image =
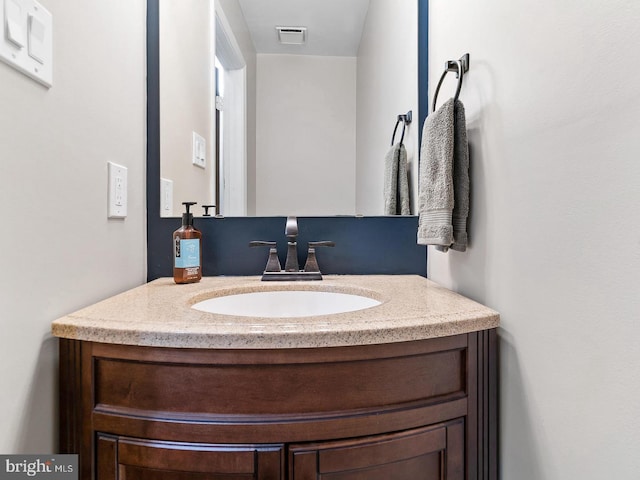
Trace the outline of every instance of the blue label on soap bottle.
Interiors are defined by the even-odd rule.
[[[200,239],[178,239],[176,236],[175,249],[175,268],[183,268],[200,267]]]

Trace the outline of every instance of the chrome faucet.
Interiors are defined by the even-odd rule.
[[[285,272],[298,272],[299,268],[297,252],[297,242],[298,228],[296,216],[288,216],[287,219],[285,229],[285,235],[287,238],[287,254],[285,264]]]
[[[321,241],[309,242],[307,258],[304,269],[300,271],[298,261],[297,244],[298,228],[296,216],[288,216],[285,227],[285,235],[287,239],[287,253],[284,270],[282,269],[278,258],[275,241],[253,241],[248,244],[252,247],[261,246],[266,246],[270,247],[267,265],[262,276],[262,281],[309,280],[322,280],[322,276],[316,259],[315,248],[320,247],[332,247],[336,244],[331,241]]]

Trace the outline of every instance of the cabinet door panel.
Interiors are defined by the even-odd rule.
[[[462,420],[443,425],[421,428],[393,434],[375,436],[351,440],[291,446],[289,457],[290,479],[295,480],[446,480],[462,480],[464,469],[464,446],[459,434],[464,430]]]
[[[252,474],[254,470],[254,450],[231,448],[221,445],[211,445],[176,443],[120,439],[118,443],[118,462],[121,467],[126,466],[164,470],[207,473],[212,472],[243,474]]]
[[[319,452],[319,468],[321,472],[335,472],[369,467],[373,465],[381,465],[399,462],[429,453],[440,452],[446,448],[446,428],[441,428],[427,430],[421,429],[387,435],[375,436],[368,439],[359,439],[352,441],[342,442],[334,447],[323,449]]]
[[[425,455],[388,464],[379,465],[369,468],[324,474],[320,473],[318,480],[439,480],[444,479],[442,463],[442,452],[437,452],[429,455]]]
[[[249,474],[245,475],[204,473],[199,473],[183,472],[168,470],[158,470],[147,468],[133,467],[124,465],[120,467],[120,473],[118,477],[121,480],[251,480],[256,477]]]
[[[279,445],[218,445],[152,441],[99,434],[97,444],[97,480],[104,480],[279,480],[282,475],[283,447]]]
[[[242,474],[238,475],[234,474],[197,473],[167,470],[160,470],[122,465],[120,468],[119,480],[251,480],[255,478],[252,474]]]

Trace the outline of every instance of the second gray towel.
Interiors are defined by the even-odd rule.
[[[403,144],[399,143],[391,147],[385,158],[384,199],[384,215],[410,215],[410,204],[408,178],[407,154],[406,149]]]
[[[468,172],[469,160],[464,107],[461,102],[449,99],[438,110],[427,117],[423,130],[420,164],[419,191],[419,223],[417,240],[419,244],[435,245],[437,249],[446,252],[449,247],[459,251],[465,251],[467,244],[466,224],[469,208],[469,177]]]

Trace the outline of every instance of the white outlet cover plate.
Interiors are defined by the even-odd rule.
[[[38,2],[34,0],[0,0],[0,59],[26,75],[47,87],[52,87],[53,36],[52,14]]]
[[[121,165],[116,164],[112,162],[108,162],[108,218],[125,218],[127,215],[127,168]]]
[[[173,217],[173,181],[165,178],[161,178],[160,192],[161,196],[161,206],[160,217]]]

